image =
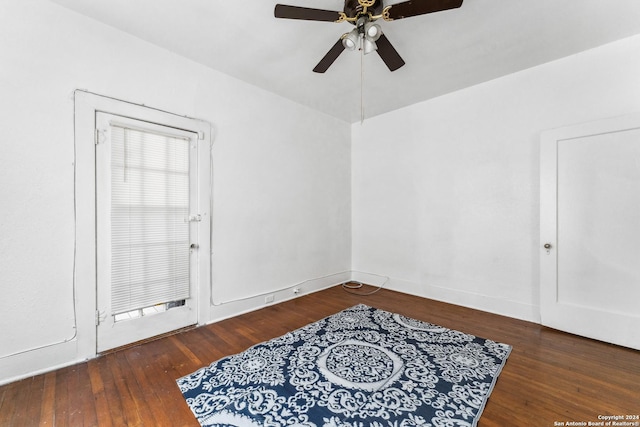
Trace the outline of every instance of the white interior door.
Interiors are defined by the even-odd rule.
[[[96,125],[97,275],[97,353],[194,324],[198,322],[197,262],[199,217],[197,199],[197,151],[198,134],[116,115],[96,112]]]
[[[557,329],[640,350],[640,116],[629,116],[622,118],[602,121],[551,131],[543,135],[541,153],[541,315],[543,324]]]

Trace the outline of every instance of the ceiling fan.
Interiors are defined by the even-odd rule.
[[[375,22],[381,18],[386,21],[391,21],[460,7],[464,0],[410,0],[384,7],[383,0],[345,0],[344,10],[340,12],[279,4],[275,6],[274,14],[276,18],[297,19],[304,20],[334,22],[348,22],[356,26],[348,33],[343,34],[340,38],[315,67],[313,71],[319,73],[324,73],[345,49],[350,50],[360,49],[365,55],[375,50],[390,70],[394,71],[405,65],[404,61]]]

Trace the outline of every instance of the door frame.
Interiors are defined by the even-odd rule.
[[[199,224],[199,243],[197,267],[196,290],[198,299],[197,310],[197,321],[199,326],[208,322],[210,316],[211,282],[211,169],[212,127],[208,122],[128,102],[82,90],[74,91],[75,174],[76,262],[74,274],[77,285],[75,296],[75,305],[78,322],[77,346],[78,358],[92,358],[96,356],[97,332],[96,327],[97,303],[96,168],[96,112],[103,112],[183,129],[199,134],[197,171],[199,210],[202,219]]]
[[[557,235],[558,215],[557,206],[558,142],[640,128],[640,114],[632,114],[625,116],[600,120],[542,132],[540,151],[540,307],[541,323],[552,328],[619,345],[638,349],[640,341],[640,328],[634,328],[629,320],[629,316],[601,309],[589,308],[561,302],[558,298],[558,269]],[[612,325],[625,331],[626,337],[612,339],[608,332]],[[568,329],[564,320],[569,317],[578,317],[584,320],[578,325],[573,325]],[[544,247],[549,244],[549,248]]]

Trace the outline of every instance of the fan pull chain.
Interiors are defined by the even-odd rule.
[[[364,36],[362,33],[361,38],[360,46],[361,72],[361,80],[360,89],[361,93],[360,100],[360,113],[361,118],[360,123],[362,125],[364,121],[364,89],[363,91],[364,83]]]

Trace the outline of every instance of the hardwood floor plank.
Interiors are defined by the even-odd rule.
[[[11,425],[11,423],[15,422],[16,414],[20,412],[20,395],[25,385],[25,380],[23,380],[18,382],[6,385],[2,389],[0,404],[0,425]]]
[[[44,374],[44,388],[42,397],[42,401],[39,420],[35,420],[40,426],[54,426],[56,421],[55,405],[56,393],[57,371],[55,371]]]
[[[145,364],[143,369],[144,387],[152,391],[156,403],[153,407],[160,412],[156,415],[162,425],[162,420],[178,420],[185,423],[195,421],[178,388],[175,380],[184,375],[175,368],[185,356],[173,345],[169,339],[165,339],[145,344],[141,350],[144,354]]]
[[[17,424],[26,423],[27,420],[36,419],[40,416],[42,397],[44,390],[44,383],[45,375],[39,375],[29,379],[28,390],[24,393],[25,404],[26,408],[25,408],[23,420],[18,421]],[[3,425],[1,421],[0,420],[0,425]]]
[[[106,357],[100,357],[100,358],[92,360],[88,362],[88,371],[91,388],[95,401],[96,417],[99,421],[101,425],[107,426],[112,426],[113,424],[110,414],[109,401],[107,398],[102,372],[106,370]]]
[[[174,369],[178,370],[181,372],[186,369],[188,372],[192,372],[198,368],[203,366],[203,360],[196,356],[193,351],[182,342],[176,335],[169,337],[169,339],[176,348],[187,358],[183,360],[178,366],[174,366]]]
[[[25,400],[29,399],[33,388],[34,378],[28,378],[18,382],[13,390],[14,394],[8,393],[5,405],[0,405],[0,414],[6,413],[6,418],[9,422],[9,424],[14,423],[20,423],[24,422],[28,419],[29,415],[28,413],[30,408],[23,405],[17,405],[11,400],[16,398],[21,400],[25,399]],[[3,416],[0,416],[0,425],[4,425],[2,421]]]
[[[190,370],[190,366],[183,364],[179,367],[181,372],[185,372],[185,375],[190,373],[201,367],[206,366],[215,360],[219,359],[220,349],[221,343],[216,335],[208,332],[206,326],[193,331],[195,333],[183,333],[177,334],[173,337],[180,342],[180,347],[183,353],[187,350],[191,352],[190,363],[189,365],[194,364],[194,368]]]
[[[139,391],[137,382],[131,381],[129,377],[125,376],[123,366],[124,359],[120,353],[113,353],[108,355],[108,365],[114,380],[117,393],[113,398],[117,397],[119,410],[123,419],[123,425],[132,426],[142,426],[143,424],[136,402],[136,395]]]
[[[99,424],[96,414],[96,407],[92,390],[92,386],[89,373],[88,362],[77,364],[77,384],[71,386],[77,389],[76,401],[74,402],[74,406],[79,409],[80,413],[77,417],[79,424],[75,424],[75,416],[72,425],[80,425],[86,427],[98,426]]]
[[[67,410],[68,414],[68,425],[72,426],[83,425],[84,423],[82,411],[83,404],[82,406],[83,395],[81,389],[79,374],[79,364],[66,369],[69,373],[66,383],[68,402]]]
[[[367,296],[352,295],[338,286],[229,319],[110,353],[84,363],[0,387],[0,424],[15,427],[40,425],[47,426],[198,426],[175,382],[179,378],[226,356],[238,353],[257,343],[279,336],[359,303],[365,304],[485,338],[510,344],[513,348],[479,421],[478,427],[530,426],[551,427],[555,422],[578,421],[596,421],[599,414],[635,414],[640,412],[640,352],[564,333],[532,323],[386,290]],[[364,287],[359,291],[367,292],[376,288]]]
[[[150,363],[146,359],[143,346],[125,350],[123,355],[129,365],[130,371],[129,381],[136,383],[140,392],[135,396],[140,406],[144,406],[147,408],[146,415],[149,420],[145,425],[160,425],[168,419],[170,419],[170,412],[162,404],[162,400],[158,398],[152,384],[149,378],[153,376],[150,368]]]

